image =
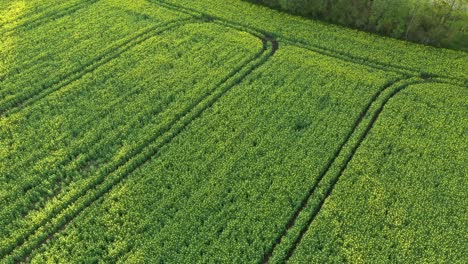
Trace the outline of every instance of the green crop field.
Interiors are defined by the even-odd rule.
[[[0,263],[285,263],[468,263],[468,53],[413,44],[296,17],[240,0],[67,0],[0,0]]]

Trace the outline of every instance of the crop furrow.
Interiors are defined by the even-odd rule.
[[[438,79],[445,83],[454,85],[458,86],[462,86],[466,85],[466,81],[458,78],[451,77],[419,72],[419,71],[408,67],[393,65],[374,60],[367,58],[360,58],[360,57],[351,55],[351,54],[329,48],[315,44],[305,43],[298,41],[291,40],[287,38],[281,38],[281,40],[290,45],[300,48],[319,53],[320,54],[353,63],[369,67],[371,68],[400,74],[409,78],[411,77],[427,79],[427,78]]]
[[[290,40],[282,37],[282,41],[290,45],[300,48],[304,49],[324,55],[348,62],[361,65],[380,70],[393,72],[408,77],[419,74],[412,69],[407,68],[403,68],[385,64],[367,59],[360,58],[346,53],[317,45],[312,45],[308,43],[307,44],[297,41]]]
[[[191,21],[191,19],[184,19],[186,20],[181,20],[169,22],[162,25],[153,26],[139,33],[135,36],[130,39],[125,40],[124,43],[120,44],[116,49],[112,49],[105,54],[110,55],[105,58],[107,63],[113,58],[115,58],[132,47],[139,44],[143,42],[152,36],[152,32],[155,34],[159,34],[164,32],[164,31],[172,29],[178,26],[182,26]],[[57,167],[63,166],[69,163],[73,162],[73,159],[64,159]],[[92,70],[98,69],[97,68],[102,65],[102,61],[99,65],[96,64],[92,64],[93,67]],[[75,157],[79,155],[79,150],[73,153]],[[61,87],[68,85],[73,82],[68,80],[66,84]],[[2,255],[4,254],[3,249],[0,253]],[[113,50],[116,53],[112,53]],[[109,111],[105,111],[106,114]],[[37,181],[36,184],[40,184]],[[197,20],[192,20],[195,22]],[[95,139],[98,140],[98,138]],[[44,180],[43,179],[38,180]]]
[[[91,121],[98,120],[103,117],[107,115],[112,108],[120,104],[126,100],[126,96],[130,96],[137,92],[137,90],[130,90],[128,94],[124,95],[118,100],[116,102],[112,102],[96,115],[92,115],[88,117],[82,121],[83,126],[82,127],[83,130],[85,130],[92,126]],[[15,164],[17,168],[18,167],[22,167],[26,165],[30,164],[30,162],[36,160],[38,156],[32,156],[29,158],[24,160],[24,162],[22,163]],[[80,154],[82,150],[77,152],[73,152],[72,156],[75,157],[79,155],[77,154]],[[190,23],[188,20],[186,23],[182,23],[177,25],[178,26],[182,26]],[[66,164],[67,163],[60,163],[56,166],[60,167]],[[193,23],[198,23],[201,21],[194,20]],[[169,29],[174,29],[174,27],[169,27],[171,28],[166,28]],[[37,153],[37,155],[43,154],[45,153]],[[164,33],[164,31],[160,31],[159,33]],[[94,143],[90,143],[93,144],[94,146]],[[71,147],[74,149],[76,148]]]
[[[370,60],[366,59],[357,57],[327,48],[316,45],[307,44],[296,41],[291,40],[280,35],[276,35],[281,41],[287,44],[302,48],[327,56],[336,58],[342,60],[362,65],[381,70],[389,70],[393,67],[390,65],[382,65],[380,62],[366,63]],[[258,32],[262,32],[262,30],[241,24],[228,20],[216,16],[212,16],[208,14],[188,7],[182,6],[164,1],[160,0],[147,0],[150,2],[173,11],[180,12],[185,14],[194,15],[198,15],[212,17],[220,21],[238,26],[247,29]],[[406,76],[413,75],[416,71],[413,69],[407,69],[394,66],[396,67],[392,71]]]
[[[99,130],[92,130],[93,133],[89,133],[90,140],[83,144],[81,141],[77,142],[71,146],[72,152],[54,166],[59,169],[70,165],[74,168],[78,167],[78,168],[91,159],[95,154],[101,150],[100,146],[117,139],[120,134],[119,131],[109,131],[105,137],[98,136],[101,135],[109,129],[105,127]],[[84,120],[83,128],[92,125],[87,122],[98,120],[102,117],[108,115],[113,106],[128,100],[128,97],[122,96],[117,101],[113,102],[97,115],[90,116]],[[38,188],[43,187],[45,177],[36,177],[33,182],[29,182],[28,185],[33,186],[25,195],[36,190]],[[131,119],[129,123],[126,123],[124,127],[128,130],[138,125],[139,121],[139,117],[143,116],[146,112],[142,112]],[[173,29],[178,26],[182,26],[191,23],[201,23],[202,21],[194,19],[187,19],[185,23],[177,23],[174,25],[165,28],[165,30]],[[28,164],[36,159],[38,155],[34,155],[27,160],[23,166],[31,166],[34,164]],[[138,93],[138,89],[130,90],[129,95]],[[168,98],[162,102],[163,104],[168,103],[172,99]],[[21,192],[21,186],[19,186],[19,189],[15,191]],[[163,33],[163,30],[158,30],[158,33]],[[43,197],[49,199],[54,196]],[[36,153],[40,155],[45,153]],[[57,183],[59,186],[61,183]],[[88,150],[87,148],[91,146]]]
[[[419,75],[419,73],[413,69],[402,67],[384,64],[376,61],[372,61],[372,63],[368,63],[369,60],[365,58],[361,58],[348,54],[317,45],[312,45],[308,43],[302,43],[297,41],[291,40],[280,35],[275,35],[282,42],[298,47],[310,50],[319,53],[323,55],[358,64],[381,70],[391,71],[407,76],[415,75]],[[193,15],[210,16],[209,14],[187,7],[168,2],[161,0],[147,0],[150,2],[159,5],[163,7],[177,12],[181,12],[185,14]],[[255,28],[224,19],[216,16],[211,16],[218,20],[241,27],[258,32],[262,32],[262,29]]]
[[[340,178],[358,149],[366,138],[381,114],[388,102],[399,93],[411,85],[427,83],[439,83],[446,84],[445,80],[437,79],[420,79],[414,78],[406,80],[409,81],[402,85],[392,86],[388,93],[383,94],[377,101],[378,106],[375,107],[372,115],[370,114],[366,115],[367,125],[362,125],[363,128],[353,135],[354,140],[346,147],[347,154],[341,155],[341,161],[333,164],[333,168],[331,168],[325,177],[313,187],[318,191],[314,191],[314,195],[311,196],[309,202],[307,219],[301,228],[299,233],[293,241],[292,245],[288,250],[286,256],[285,261],[289,260],[297,246],[301,241],[304,235],[320,211],[327,198],[330,196],[336,184]]]
[[[184,19],[182,20],[172,21],[164,24],[150,27],[130,38],[125,40],[114,47],[110,48],[98,56],[89,61],[79,68],[58,79],[48,86],[41,90],[37,91],[33,91],[29,94],[19,97],[0,105],[0,115],[10,115],[19,111],[25,107],[70,84],[80,79],[85,75],[94,71],[100,67],[112,61],[131,48],[143,42],[152,36],[152,34],[158,34],[175,27],[189,19]]]
[[[380,125],[391,109],[397,115],[400,108],[411,104],[401,101],[397,108],[393,105],[401,92],[422,84],[439,83],[468,88],[468,81],[460,70],[463,66],[463,55],[454,59],[456,53],[388,43],[363,35],[337,36],[342,32],[324,25],[307,37],[307,27],[315,25],[298,19],[269,22],[268,17],[244,19],[232,11],[250,15],[238,6],[224,8],[214,3],[199,5],[177,0],[143,0],[131,4],[115,3],[120,10],[94,21],[100,0],[71,0],[53,4],[39,3],[26,7],[12,5],[10,18],[0,23],[0,37],[6,37],[5,64],[0,73],[0,146],[0,185],[1,225],[0,263],[19,263],[56,258],[94,257],[85,250],[94,247],[104,261],[158,256],[163,261],[191,259],[220,259],[226,256],[263,263],[286,263],[300,257],[347,257],[335,248],[344,244],[342,235],[327,241],[328,230],[358,230],[342,222],[342,211],[327,209],[354,166],[359,175],[369,162],[356,163],[370,141],[378,129],[385,134],[387,128]],[[426,86],[414,96],[420,116],[402,116],[391,127],[397,135],[411,117],[419,122],[407,130],[412,148],[415,132],[424,140],[423,121],[433,125],[438,116],[425,118],[426,112],[454,102],[447,100],[436,105],[423,98]],[[374,143],[387,151],[377,155],[392,169],[400,160],[391,160],[386,154],[408,152],[383,137]],[[178,28],[191,23],[219,24],[216,29],[194,26]],[[464,112],[457,107],[457,114],[447,123],[452,129]],[[274,56],[280,40],[291,48]],[[118,25],[123,18],[135,24],[123,31]],[[399,197],[393,193],[389,199],[381,199],[372,209]],[[228,177],[196,178],[194,172]],[[96,31],[109,41],[92,41]],[[57,25],[67,31],[52,38],[43,38],[58,33]],[[459,107],[463,93],[453,93]],[[282,15],[265,12],[265,16],[281,19]],[[309,51],[318,55],[317,60],[306,56]],[[265,70],[270,63],[277,63],[276,69]],[[240,34],[230,35],[227,28],[235,29]],[[385,50],[388,45],[394,44],[396,50]],[[365,182],[361,187],[367,193],[369,185]],[[361,214],[351,210],[358,222]],[[440,96],[445,95],[436,87],[432,87]],[[411,152],[411,162],[419,158]],[[382,168],[370,166],[374,173]],[[76,249],[77,243],[87,245]],[[430,59],[419,59],[423,54]]]

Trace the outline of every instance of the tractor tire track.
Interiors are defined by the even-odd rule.
[[[51,213],[49,217],[28,231],[10,247],[6,255],[5,260],[10,261],[19,261],[28,257],[31,252],[46,242],[66,226],[73,219],[94,202],[104,195],[128,176],[137,169],[153,158],[159,156],[161,148],[168,144],[190,124],[194,120],[201,116],[204,111],[209,108],[222,96],[232,88],[238,84],[253,71],[265,63],[275,52],[278,47],[277,42],[266,37],[261,38],[263,45],[262,50],[255,56],[241,67],[234,70],[216,85],[215,88],[209,91],[195,102],[186,108],[184,112],[178,114],[168,125],[145,142],[129,153],[124,160],[112,168],[102,168],[98,177],[94,178],[86,187],[74,194],[58,208]],[[226,25],[205,17],[205,21]]]
[[[328,162],[325,168],[319,176],[316,183],[309,191],[306,196],[307,198],[302,201],[298,211],[296,211],[288,222],[285,231],[276,240],[274,245],[269,252],[266,252],[261,262],[267,263],[276,247],[280,244],[282,239],[294,225],[299,215],[306,206],[308,201],[315,192],[318,186],[332,166],[336,163],[336,159],[345,147],[350,141],[351,137],[364,118],[369,114],[368,112],[374,102],[378,100],[386,90],[393,88],[395,84],[413,79],[437,79],[438,82],[461,86],[466,85],[466,80],[440,75],[425,73],[419,71],[411,68],[399,65],[394,65],[373,60],[368,58],[364,58],[318,45],[313,45],[309,43],[305,43],[292,40],[280,35],[275,35],[283,42],[297,47],[306,49],[326,56],[335,58],[344,61],[365,66],[370,68],[399,74],[404,77],[386,85],[373,96],[364,110],[356,121],[354,127],[348,134],[345,140],[336,152],[332,159]],[[260,29],[244,25],[215,16],[190,8],[167,2],[163,0],[148,0],[149,2],[174,11],[192,15],[197,15],[211,17],[224,23],[233,25],[257,32],[261,32]],[[298,241],[295,241],[292,247],[287,250],[286,259],[288,259],[294,250]],[[298,240],[302,238],[304,231],[301,231]],[[263,32],[266,35],[274,35],[270,33]],[[406,86],[408,86],[415,83],[411,83]]]
[[[291,217],[288,221],[283,231],[276,239],[270,250],[265,253],[261,262],[267,264],[278,246],[282,243],[289,230],[296,225],[297,219],[306,206],[310,198],[313,194],[318,184],[322,181],[324,177],[327,173],[332,165],[336,162],[337,157],[339,157],[343,150],[350,140],[352,136],[357,130],[364,118],[369,115],[370,108],[387,89],[389,89],[398,83],[407,80],[408,77],[401,77],[387,83],[380,89],[376,92],[363,109],[354,123],[351,129],[346,136],[343,141],[335,151],[331,159],[329,160],[316,179],[316,183],[313,185],[311,187],[301,201],[299,206],[294,212]]]
[[[407,67],[399,65],[394,65],[357,56],[317,45],[295,41],[287,38],[281,35],[275,35],[283,42],[297,47],[306,49],[326,56],[335,58],[344,61],[365,66],[374,69],[396,73],[404,77],[386,85],[373,96],[364,110],[356,121],[354,127],[348,134],[345,140],[335,153],[333,157],[327,164],[317,180],[317,182],[309,191],[298,209],[289,220],[285,229],[281,235],[276,240],[273,247],[265,253],[261,261],[263,263],[267,263],[272,255],[276,247],[281,243],[282,239],[294,225],[300,214],[306,206],[308,201],[315,192],[318,186],[332,166],[336,163],[336,159],[344,148],[359,125],[367,115],[371,106],[386,90],[391,89],[397,82],[413,79],[425,79],[429,78],[438,79],[438,82],[461,86],[467,84],[466,80],[440,75],[426,73],[422,73],[417,70]],[[211,17],[222,22],[258,32],[263,31],[260,29],[244,25],[215,16],[190,8],[167,2],[163,0],[148,0],[149,2],[167,9],[178,12],[191,15],[198,15]],[[286,254],[288,259],[294,250],[297,240]],[[305,231],[301,231],[300,238],[295,240],[301,239]],[[274,35],[272,33],[263,32],[266,35]]]
[[[321,51],[324,55],[331,56],[336,56],[336,58],[347,60],[357,64],[356,60],[357,61],[362,61],[363,62],[358,64],[366,65],[370,67],[399,73],[407,77],[407,78],[424,75],[419,73],[415,74],[416,70],[392,65],[381,64],[383,63],[378,62],[375,64],[366,64],[365,62],[367,59],[356,57],[349,57],[349,54],[336,53],[336,51],[332,51],[322,47],[313,47],[315,52]],[[328,190],[325,196],[321,201],[318,208],[314,212],[311,217],[304,229],[305,231],[301,232],[299,236],[295,241],[293,245],[288,252],[286,259],[287,261],[291,255],[298,243],[299,243],[308,227],[313,220],[323,204],[325,200],[330,194],[333,188],[336,183],[357,149],[360,145],[371,129],[376,120],[380,114],[385,104],[385,102],[381,107],[379,111],[372,117],[370,124],[363,135],[360,139],[359,143],[352,149],[351,154],[346,160],[344,164],[341,168],[337,178],[332,181],[332,187],[328,189]],[[55,232],[59,231],[67,225],[69,221],[79,214],[91,204],[100,197],[109,191],[114,185],[119,183],[122,179],[126,177],[133,171],[146,162],[147,159],[133,169],[132,169],[120,180],[108,187],[96,198],[92,199],[88,202],[84,204],[84,207],[76,212],[71,214],[71,216],[62,216],[66,219],[68,219],[66,223],[57,228],[53,228],[54,231],[47,237],[50,238],[55,234]],[[184,126],[168,137],[170,138],[162,142],[166,142],[159,147],[161,147],[171,142],[171,140],[177,136],[186,126],[190,124],[191,120],[189,120]],[[449,80],[444,79],[450,77],[432,75],[429,77],[441,79],[437,82],[445,83],[449,82],[454,83]],[[214,17],[210,19],[215,19],[221,21],[224,25],[224,23],[237,25],[239,27],[243,27],[247,30],[248,28],[236,23]],[[328,169],[335,164],[335,160],[342,150],[340,149],[337,154],[327,166],[328,168],[323,175],[327,174]],[[324,175],[322,179],[318,180],[316,184],[311,192],[313,194],[318,187],[317,186],[321,185]],[[411,84],[400,87],[397,92],[393,93],[388,100],[400,91]],[[359,117],[357,124],[359,123],[364,119],[367,114],[365,114]],[[154,152],[151,156],[153,157],[158,155],[157,147]],[[197,11],[196,14],[202,14],[202,16],[209,17],[209,15],[202,13]],[[264,43],[269,42],[266,37],[263,39]],[[277,45],[277,41],[271,42],[273,46]],[[189,11],[183,13],[190,13],[192,16],[194,12]],[[295,221],[292,221],[291,227],[294,226]],[[299,210],[296,217],[299,215],[302,210]],[[350,131],[350,135],[354,134],[354,131]],[[274,47],[271,55],[273,55],[275,49]],[[192,120],[193,120],[199,116],[195,116]],[[342,145],[343,149],[346,143]],[[253,31],[256,29],[251,29],[249,30]],[[409,73],[405,71],[412,71]],[[204,111],[203,109],[199,115]]]
[[[80,79],[85,75],[93,72],[100,67],[112,61],[133,47],[142,43],[151,37],[155,34],[159,34],[167,30],[169,30],[190,19],[183,19],[165,23],[147,28],[128,39],[123,40],[122,42],[111,47],[98,56],[89,61],[82,66],[63,76],[59,77],[54,81],[43,89],[36,91],[32,91],[28,94],[13,99],[0,104],[0,116],[7,116],[18,112],[26,106],[38,101],[52,93],[61,89]]]

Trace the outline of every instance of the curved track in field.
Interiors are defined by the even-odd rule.
[[[46,242],[57,233],[68,225],[68,223],[94,202],[105,194],[148,160],[159,155],[158,150],[165,145],[170,143],[180,132],[212,105],[223,95],[271,57],[278,48],[278,43],[275,39],[273,34],[201,12],[193,9],[163,1],[155,0],[150,2],[166,8],[190,15],[209,23],[215,23],[239,30],[247,32],[259,38],[263,43],[263,50],[258,56],[233,72],[219,83],[215,89],[192,105],[180,116],[175,119],[161,132],[162,136],[153,138],[129,155],[127,160],[109,172],[100,176],[86,189],[50,215],[47,220],[21,236],[15,244],[10,247],[4,256],[8,260],[16,261],[27,258],[32,251]],[[426,74],[410,68],[398,65],[393,65],[371,60],[321,46],[292,40],[281,36],[276,36],[286,43],[331,57],[377,69],[400,74],[402,77],[387,84],[379,89],[360,114],[353,127],[322,171],[313,185],[301,201],[300,205],[288,221],[284,230],[273,243],[270,249],[264,254],[262,262],[267,263],[277,252],[284,253],[283,261],[287,261],[294,251],[326,200],[332,192],[335,185],[342,175],[348,164],[371,130],[389,100],[406,88],[412,85],[422,83],[445,83],[466,88],[467,80],[454,78],[447,76]],[[46,91],[24,100],[25,105],[34,102],[54,91],[55,86]],[[101,58],[87,66],[89,71],[84,70],[70,74],[69,80],[74,81],[75,76],[95,70],[93,64],[106,61]],[[5,114],[13,113],[22,107],[23,103],[19,102],[14,105]],[[60,89],[61,82],[58,82],[56,88]],[[162,142],[155,142],[158,138]]]
[[[188,7],[168,2],[165,0],[146,0],[149,2],[174,11],[196,16],[199,15],[212,17],[220,21],[234,25],[256,32],[261,32],[264,34],[272,36],[279,40],[277,42],[293,45],[297,47],[306,49],[331,57],[376,69],[397,73],[407,77],[412,77],[431,78],[440,80],[446,83],[460,86],[464,86],[468,85],[468,80],[444,75],[439,75],[421,72],[412,68],[400,65],[396,65],[382,62],[368,58],[356,56],[342,51],[329,48],[321,45],[309,43],[288,38],[281,34],[277,34],[265,31],[259,28],[241,24],[236,22],[213,15]]]
[[[299,234],[295,237],[291,246],[288,250],[284,261],[288,261],[305,234],[321,209],[325,201],[331,194],[336,184],[346,169],[358,149],[366,138],[381,114],[385,107],[391,99],[410,86],[418,84],[425,84],[436,83],[447,84],[444,80],[436,79],[429,79],[425,80],[417,80],[411,81],[405,84],[396,86],[391,89],[390,90],[388,95],[382,95],[383,98],[377,98],[374,102],[380,102],[379,104],[369,118],[367,125],[361,125],[365,127],[357,131],[353,131],[353,137],[357,137],[357,141],[352,146],[348,146],[349,149],[347,154],[341,154],[346,156],[341,164],[333,164],[336,170],[332,170],[332,175],[327,175],[328,179],[324,180],[323,175],[321,178],[313,187],[309,192],[307,200],[311,203],[316,204],[311,211],[305,224],[300,230]],[[315,198],[311,195],[316,192],[320,188],[325,190],[324,195],[319,191]],[[305,208],[306,204],[303,205],[301,211]],[[330,165],[326,172],[330,171]]]
[[[420,72],[411,68],[398,65],[393,65],[360,57],[318,45],[314,45],[289,39],[283,36],[276,35],[282,42],[330,57],[375,69],[396,73],[403,77],[388,83],[377,91],[360,114],[353,127],[333,156],[319,175],[315,183],[309,190],[300,203],[299,207],[293,214],[286,224],[286,226],[273,243],[269,250],[265,252],[261,261],[263,263],[267,263],[278,248],[287,256],[282,260],[286,260],[290,257],[323,204],[325,200],[330,194],[339,178],[356,151],[371,129],[387,102],[400,91],[411,85],[419,83],[437,82],[460,86],[466,85],[468,81],[447,76],[435,75]],[[190,8],[167,2],[163,0],[148,0],[150,2],[169,9],[191,15],[196,14],[204,16],[210,16],[209,14]],[[339,167],[339,173],[332,178],[331,183],[325,191],[326,195],[319,198],[313,196],[321,193],[316,191],[330,178],[326,177],[334,167]],[[310,216],[306,218],[305,223],[298,223],[298,219],[305,210],[313,198],[318,199],[318,205]],[[260,29],[246,26],[218,17],[215,18],[225,22],[235,24],[252,30],[261,31]],[[281,249],[281,243],[287,236],[292,242],[292,244],[288,243]],[[294,233],[289,231],[293,228],[299,230]],[[264,34],[273,36],[275,34],[264,32]],[[376,104],[379,105],[377,109],[373,109]],[[401,82],[409,82],[405,84],[398,84]]]
[[[371,99],[356,121],[352,129],[335,153],[318,176],[316,181],[301,201],[299,206],[288,221],[280,236],[278,236],[270,250],[266,252],[261,263],[267,263],[275,256],[279,256],[274,262],[283,262],[288,260],[291,256],[299,243],[332,191],[334,187],[359,147],[365,139],[375,123],[388,101],[399,93],[399,92],[412,85],[424,83],[441,83],[466,88],[468,82],[456,79],[452,80],[445,76],[431,75],[423,73],[419,73],[413,69],[378,63],[371,61],[355,61],[359,58],[351,57],[347,54],[304,44],[287,40],[285,43],[331,57],[385,71],[397,73],[403,77],[382,87]]]
[[[301,201],[299,207],[295,210],[293,214],[287,223],[281,234],[279,234],[270,250],[266,252],[262,259],[262,263],[268,263],[273,254],[278,246],[282,243],[284,239],[288,234],[291,228],[292,228],[298,224],[296,222],[299,216],[299,215],[306,207],[313,194],[314,194],[318,186],[332,166],[337,163],[337,159],[344,151],[345,147],[350,141],[352,137],[357,131],[361,124],[364,120],[367,115],[368,117],[372,105],[377,101],[379,101],[379,98],[385,94],[384,92],[398,85],[399,82],[404,82],[408,77],[404,78],[400,78],[392,81],[386,84],[381,88],[377,91],[361,112],[359,116],[343,141],[340,145],[335,151],[333,156],[327,163],[317,178],[315,184],[311,186],[311,187]]]
[[[168,144],[194,120],[200,116],[205,110],[209,108],[222,96],[232,88],[238,84],[253,71],[265,63],[278,50],[278,42],[270,36],[262,33],[243,29],[237,25],[231,25],[208,16],[193,16],[198,23],[214,23],[237,30],[247,32],[258,38],[263,44],[262,51],[239,68],[235,69],[211,90],[187,108],[184,112],[173,119],[170,124],[157,133],[143,144],[130,153],[126,159],[111,168],[104,169],[102,174],[97,177],[84,189],[57,208],[45,219],[18,237],[14,243],[2,254],[6,261],[16,261],[27,260],[30,253],[36,248],[47,242],[53,236],[68,225],[75,217],[131,174],[135,170],[151,159],[159,155],[159,149]]]

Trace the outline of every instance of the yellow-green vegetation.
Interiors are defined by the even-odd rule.
[[[467,115],[468,107],[466,99],[468,95],[467,89],[443,84],[420,84],[411,86],[390,100],[366,139],[342,174],[332,193],[309,228],[291,259],[292,263],[314,262],[319,263],[331,260],[338,262],[369,262],[460,263],[467,259],[465,249],[468,242],[468,232],[466,208],[468,204],[467,192],[468,178],[467,132],[468,128]]]
[[[432,48],[374,36],[295,17],[242,1],[136,0],[0,1],[0,159],[0,262],[122,262],[160,263],[226,262],[343,261],[435,259],[441,254],[449,261],[464,261],[462,238],[452,233],[462,228],[467,215],[463,209],[440,220],[426,220],[466,206],[466,164],[467,96],[468,57],[466,53]],[[442,196],[434,196],[421,179],[436,181]],[[373,192],[389,198],[378,202],[379,213],[373,209]],[[409,224],[372,226],[387,221],[390,216]],[[381,181],[377,191],[356,183],[365,181],[369,184]],[[444,246],[438,251],[431,250],[438,245]]]

